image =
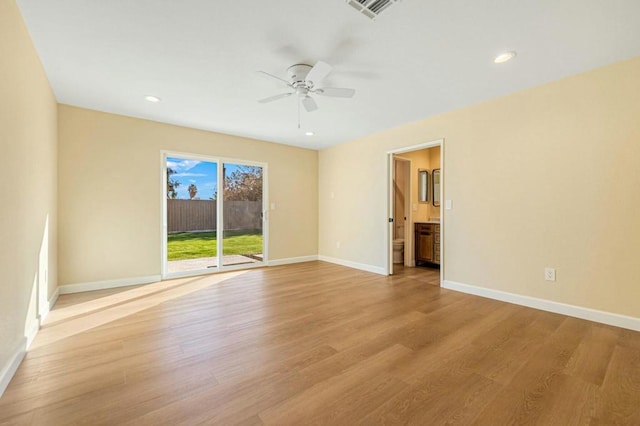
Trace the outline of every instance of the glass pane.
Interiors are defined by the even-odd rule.
[[[217,178],[217,163],[173,157],[168,157],[166,161],[167,175],[166,189],[167,193],[167,267],[168,273],[204,270],[217,267],[216,218],[216,200],[218,191]]]
[[[225,163],[223,167],[224,185],[223,220],[223,250],[222,265],[226,266],[258,263],[263,261],[263,223],[262,216],[263,194],[263,167]]]

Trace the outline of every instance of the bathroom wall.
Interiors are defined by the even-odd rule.
[[[441,146],[430,148],[426,150],[429,156],[430,172],[432,173],[434,169],[437,169],[441,167]],[[429,211],[428,218],[440,218],[440,207],[434,206],[432,201],[431,201],[429,205]],[[441,189],[442,187],[442,183],[443,175],[441,172],[440,182],[441,180]],[[432,176],[430,176],[430,185],[432,185]],[[430,199],[432,200],[433,196],[432,193]]]

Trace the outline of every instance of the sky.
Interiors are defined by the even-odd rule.
[[[196,197],[204,200],[211,199],[216,191],[217,187],[217,164],[215,163],[194,160],[190,160],[173,157],[167,157],[167,167],[176,171],[176,174],[172,175],[172,179],[181,183],[177,188],[178,199],[189,199],[188,187],[192,183],[196,185],[198,190]]]
[[[174,157],[167,157],[167,167],[177,171],[171,178],[181,184],[177,187],[178,199],[190,199],[188,188],[191,183],[195,184],[198,190],[196,197],[202,200],[207,200],[212,198],[217,188],[217,164],[213,162],[209,162],[185,159]],[[239,168],[237,165],[225,163],[226,173],[229,174]]]

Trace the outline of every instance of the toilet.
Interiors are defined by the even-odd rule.
[[[404,239],[400,238],[401,239],[394,239],[393,242],[393,263],[396,264],[400,264],[404,263]]]

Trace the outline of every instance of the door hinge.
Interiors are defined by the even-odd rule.
[[[393,218],[389,218],[389,223],[393,223],[394,219],[393,221]]]

